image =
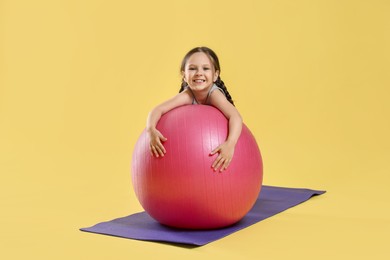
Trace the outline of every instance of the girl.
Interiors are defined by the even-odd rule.
[[[218,58],[212,50],[206,47],[198,47],[189,51],[184,58],[181,65],[182,85],[178,94],[154,108],[148,115],[146,128],[150,139],[150,151],[152,156],[164,156],[166,151],[162,143],[168,140],[156,128],[157,123],[163,114],[177,107],[190,104],[196,104],[211,105],[219,109],[229,121],[229,132],[227,140],[212,151],[209,155],[219,154],[211,166],[216,172],[219,168],[221,172],[227,169],[232,159],[236,143],[241,133],[242,127],[242,118],[238,111],[235,107],[231,97],[219,75],[220,73],[220,67]]]

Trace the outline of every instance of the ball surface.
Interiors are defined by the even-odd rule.
[[[166,151],[165,157],[154,157],[150,154],[149,147],[150,141],[145,129],[137,142],[133,151],[132,166],[132,180],[135,193],[140,203],[148,214],[162,224],[178,228],[195,229],[208,229],[219,228],[231,225],[242,219],[252,207],[257,199],[262,185],[263,169],[261,154],[255,139],[247,127],[243,124],[242,132],[236,145],[234,156],[227,170],[221,172],[212,170],[211,166],[218,154],[211,156],[210,152],[227,139],[228,133],[228,121],[220,111],[212,106],[200,105],[189,105],[176,108],[163,115],[157,125],[157,129],[168,139],[164,144]]]

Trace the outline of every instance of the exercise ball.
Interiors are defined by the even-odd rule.
[[[215,107],[204,105],[189,105],[176,108],[163,115],[157,125],[157,129],[168,139],[164,144],[166,151],[165,157],[153,157],[149,152],[150,141],[145,129],[137,141],[133,152],[132,163],[132,181],[135,193],[144,210],[153,218],[162,224],[173,227],[188,229],[210,229],[219,228],[231,225],[242,219],[253,206],[257,199],[261,188],[263,171],[261,154],[255,139],[247,127],[243,124],[242,132],[236,145],[234,156],[227,170],[221,172],[213,170],[211,166],[218,154],[211,156],[210,152],[227,139],[228,133],[228,121],[222,113]]]

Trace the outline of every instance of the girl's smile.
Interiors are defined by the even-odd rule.
[[[203,79],[194,79],[193,81],[194,85],[201,85],[207,81]]]

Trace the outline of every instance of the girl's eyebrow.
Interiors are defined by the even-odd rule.
[[[202,64],[204,65],[200,65],[203,66],[212,66],[209,64]],[[190,66],[196,66],[198,65],[192,64],[187,65]]]

